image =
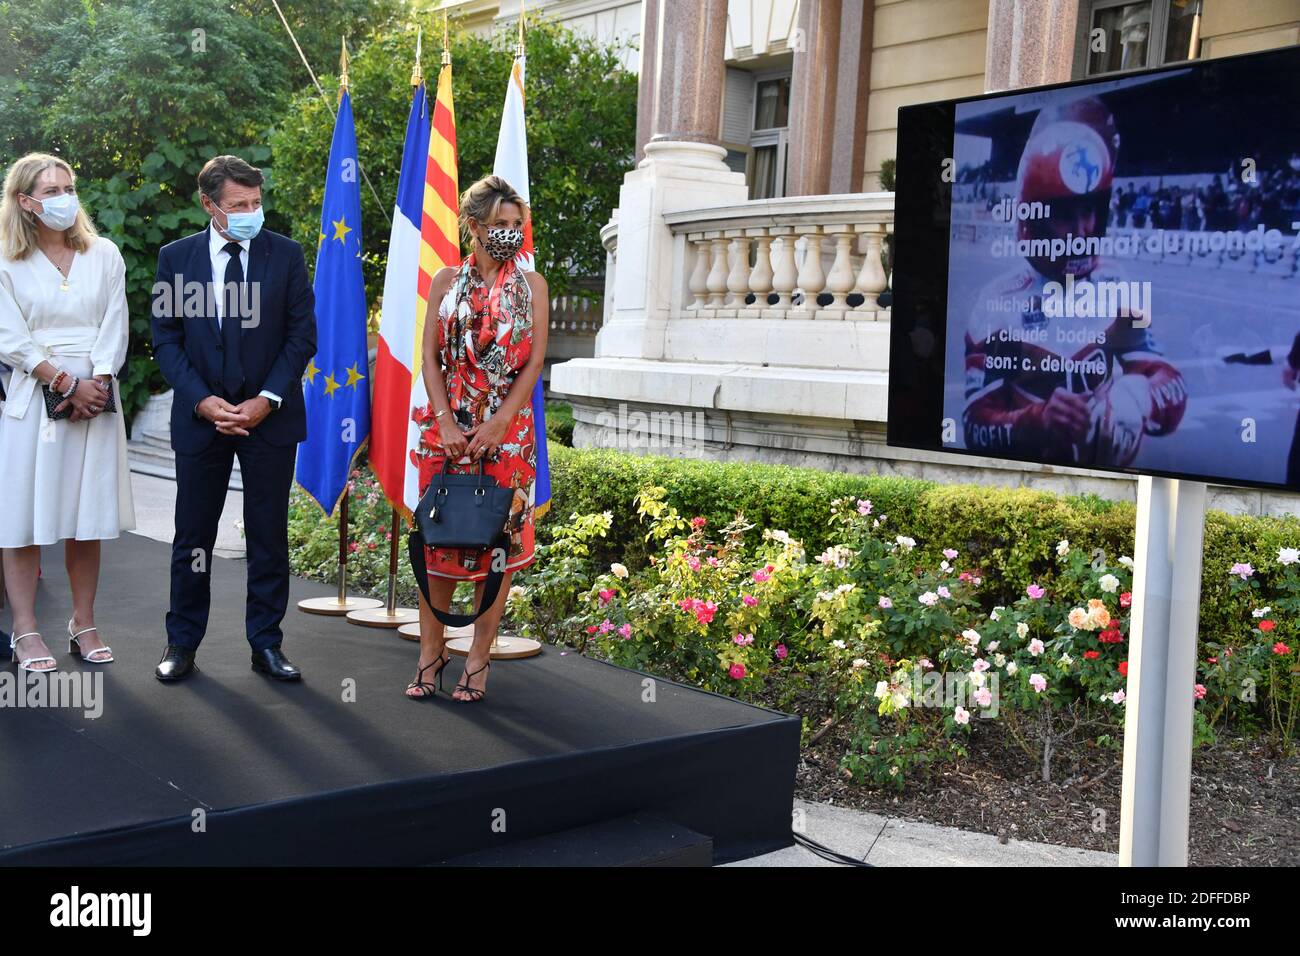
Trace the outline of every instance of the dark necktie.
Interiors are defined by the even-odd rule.
[[[223,250],[229,254],[224,276],[222,335],[223,347],[222,379],[227,400],[237,403],[243,400],[244,375],[241,352],[241,331],[242,317],[240,305],[243,299],[242,290],[245,277],[240,257],[242,248],[238,242],[227,242]]]

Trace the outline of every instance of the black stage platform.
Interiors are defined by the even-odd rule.
[[[102,715],[94,720],[71,708],[0,707],[0,864],[417,865],[464,859],[510,863],[509,845],[534,846],[565,831],[621,833],[616,821],[635,821],[640,842],[659,830],[703,836],[717,864],[788,846],[800,727],[798,719],[669,682],[654,680],[655,702],[644,702],[646,675],[549,648],[533,660],[493,662],[484,701],[408,701],[401,692],[414,673],[417,646],[389,632],[299,613],[295,601],[332,592],[329,587],[294,578],[284,648],[305,674],[301,684],[276,684],[251,671],[243,626],[245,562],[215,559],[212,620],[197,659],[202,671],[180,684],[162,685],[151,674],[163,647],[170,546],[132,534],[105,544],[96,617],[118,660],[102,669],[73,660],[60,640],[71,609],[60,546],[44,549],[38,620],[63,672],[102,672]],[[463,659],[454,659],[446,674],[448,691],[461,674]],[[617,861],[619,848],[605,846],[601,862]],[[3,663],[11,689],[17,671]]]

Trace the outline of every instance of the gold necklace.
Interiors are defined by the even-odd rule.
[[[71,264],[71,257],[66,268],[42,249],[42,253],[47,259],[56,269],[59,273],[61,277],[60,291],[69,291],[68,274]],[[72,257],[75,257],[75,250],[72,250]]]

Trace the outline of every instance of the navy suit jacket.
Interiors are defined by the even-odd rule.
[[[306,439],[307,431],[302,376],[318,345],[313,294],[300,244],[265,228],[250,242],[246,280],[257,299],[257,323],[241,327],[244,388],[234,399],[241,402],[265,389],[283,398],[282,408],[272,411],[252,432],[272,445],[293,445]],[[153,351],[164,377],[174,390],[171,418],[171,441],[175,451],[194,455],[208,446],[217,434],[213,423],[195,414],[195,407],[209,395],[222,395],[223,343],[209,289],[213,278],[207,229],[163,246],[159,253],[152,312]]]

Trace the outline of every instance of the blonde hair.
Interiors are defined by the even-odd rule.
[[[19,194],[31,196],[41,176],[53,167],[67,172],[75,186],[76,176],[70,165],[60,157],[43,153],[30,153],[15,161],[6,174],[0,204],[0,249],[7,258],[15,261],[24,259],[37,249],[38,219],[36,214],[23,209],[19,201]],[[98,234],[84,210],[79,210],[74,224],[63,233],[66,245],[84,254]]]
[[[471,217],[482,226],[494,220],[502,203],[515,203],[521,208],[523,220],[527,223],[531,215],[529,206],[508,182],[496,175],[490,175],[477,181],[460,195],[458,220],[462,238],[466,244],[473,245],[473,236],[468,224]]]

